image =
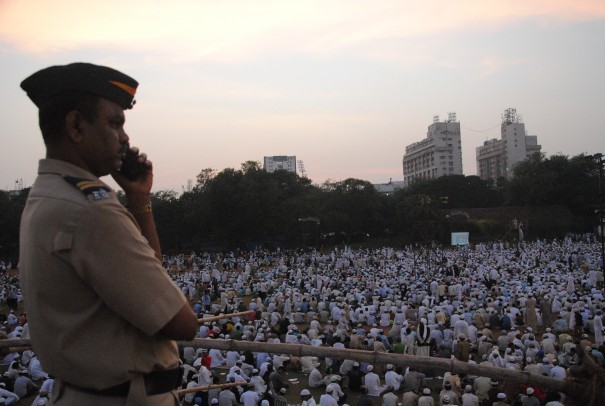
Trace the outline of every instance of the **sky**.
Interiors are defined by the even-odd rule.
[[[154,164],[154,190],[182,191],[204,169],[240,168],[244,161],[263,161],[264,156],[295,155],[314,184],[356,178],[378,183],[403,180],[402,159],[407,145],[424,139],[435,114],[446,120],[448,112],[455,112],[461,125],[464,175],[476,175],[475,149],[488,139],[500,138],[501,114],[511,106],[522,116],[528,135],[536,135],[546,156],[605,153],[605,136],[602,125],[605,94],[605,0],[448,0],[373,0],[220,0],[158,1],[0,0],[0,146],[0,190],[12,190],[16,185],[31,186],[45,150],[37,124],[37,110],[18,84],[38,69],[80,61],[110,66],[131,75],[140,83],[135,108],[126,112],[126,128],[132,143],[146,153]]]

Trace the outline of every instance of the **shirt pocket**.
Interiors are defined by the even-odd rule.
[[[74,240],[74,236],[72,232],[59,231],[55,236],[53,240],[53,252],[60,252],[69,251],[73,248]]]

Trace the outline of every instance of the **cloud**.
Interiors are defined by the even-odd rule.
[[[322,57],[353,49],[363,44],[397,38],[409,38],[459,30],[487,30],[528,18],[535,18],[543,24],[557,24],[605,17],[605,3],[598,0],[578,1],[572,0],[541,0],[529,2],[496,0],[451,2],[443,0],[422,2],[386,0],[381,2],[336,0],[330,1],[249,1],[245,0],[219,1],[178,1],[144,0],[89,2],[70,0],[5,0],[0,5],[0,35],[4,40],[23,52],[45,56],[76,49],[96,47],[133,50],[139,53],[158,52],[170,61],[177,63],[200,60],[235,62],[260,56],[273,51],[311,54]]]

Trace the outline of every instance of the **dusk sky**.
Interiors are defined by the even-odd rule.
[[[35,179],[38,160],[46,154],[37,123],[37,110],[18,85],[26,77],[44,67],[82,61],[111,66],[135,78],[140,83],[135,109],[126,112],[126,129],[133,145],[139,146],[155,164],[154,191],[170,189],[178,192],[204,168],[239,168],[244,161],[260,161],[271,155],[297,155],[314,184],[357,177],[375,183],[403,180],[402,159],[406,145],[423,139],[435,114],[447,119],[447,112],[455,112],[461,124],[464,175],[476,175],[475,148],[488,139],[500,137],[501,113],[512,106],[522,115],[528,135],[536,135],[547,156],[605,153],[604,109],[605,105],[605,0],[357,1],[353,0],[295,1],[228,0],[152,1],[0,0],[0,119],[2,154],[0,165],[0,190],[12,190],[18,178],[28,187]]]

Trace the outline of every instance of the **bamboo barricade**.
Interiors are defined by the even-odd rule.
[[[490,377],[514,383],[540,387],[563,393],[574,399],[583,399],[590,395],[590,389],[580,383],[570,380],[563,381],[527,372],[463,362],[453,359],[447,359],[410,355],[328,347],[321,347],[297,344],[272,343],[213,339],[196,339],[191,341],[178,341],[179,347],[187,347],[241,351],[262,352],[294,355],[298,357],[307,356],[315,356],[319,358],[329,358],[346,359],[373,364],[392,364],[398,366],[432,370],[442,372]],[[31,348],[31,343],[29,339],[0,340],[0,349]]]
[[[3,340],[0,340],[0,350],[2,350],[2,354],[12,353],[26,350],[31,348],[31,343],[30,339],[7,339]]]
[[[293,355],[298,357],[307,356],[315,356],[319,358],[330,358],[345,359],[372,364],[389,364],[417,369],[427,369],[442,372],[490,377],[514,383],[536,386],[564,393],[572,397],[580,397],[586,394],[583,386],[574,382],[558,380],[544,376],[527,372],[463,362],[453,359],[448,359],[362,350],[342,349],[295,344],[273,343],[212,339],[196,339],[192,341],[178,341],[179,346],[188,347],[240,351],[262,352]]]
[[[252,310],[248,310],[250,311],[245,311],[241,312],[226,314],[221,314],[217,316],[205,318],[198,319],[198,324],[202,324],[207,322],[211,322],[226,318],[245,316],[255,312]]]
[[[215,385],[211,385],[199,387],[195,387],[187,389],[182,389],[177,391],[178,396],[181,397],[188,393],[192,393],[202,391],[206,391],[212,389],[221,389],[239,386],[243,385],[247,385],[247,382],[235,382],[233,383],[219,384]]]

